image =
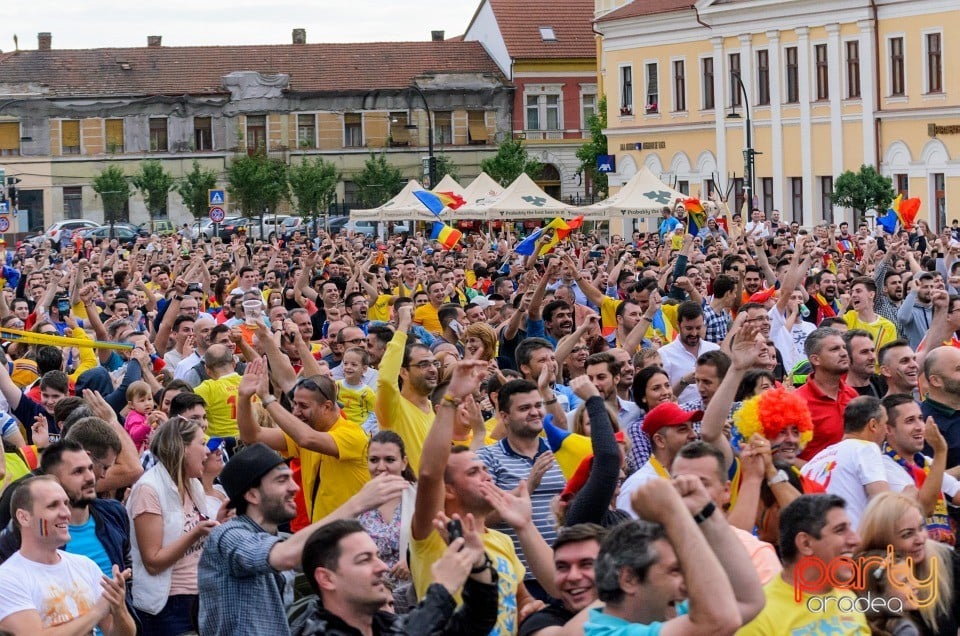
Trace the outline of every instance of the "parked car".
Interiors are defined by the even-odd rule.
[[[178,229],[173,222],[167,219],[152,219],[140,226],[146,229],[152,234],[157,234],[161,236],[174,234]]]
[[[115,223],[113,230],[113,236],[123,245],[129,245],[134,243],[138,237],[149,237],[150,233],[142,227],[124,223]],[[97,242],[111,237],[111,229],[109,225],[104,225],[84,232],[83,237]]]
[[[53,223],[42,235],[29,239],[34,246],[38,247],[42,244],[43,240],[50,240],[54,246],[55,249],[59,249],[60,240],[64,232],[67,232],[69,237],[76,230],[84,231],[95,228],[100,227],[100,224],[88,220],[80,219],[72,219]]]
[[[208,239],[214,237],[214,225],[211,219],[207,218],[202,220],[200,226],[200,233]],[[232,216],[230,217],[226,217],[219,225],[219,236],[223,236],[222,232],[225,225],[233,224],[242,219],[240,217]]]

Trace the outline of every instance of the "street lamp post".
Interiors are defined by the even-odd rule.
[[[753,204],[755,161],[756,152],[753,147],[752,140],[752,130],[749,99],[747,91],[743,83],[739,72],[732,72],[731,76],[735,80],[744,101],[746,131],[745,132],[745,143],[746,147],[743,152],[745,181],[744,189],[745,193],[745,199],[752,209]],[[740,115],[736,111],[736,102],[731,100],[732,113],[728,117],[732,119],[739,119]]]
[[[431,112],[425,94],[415,83],[411,83],[410,88],[419,95],[423,103],[427,115],[428,131],[428,174],[430,182],[430,188],[436,187],[436,170],[433,145],[433,132]]]

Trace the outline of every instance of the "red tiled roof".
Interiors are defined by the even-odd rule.
[[[592,29],[594,10],[594,0],[489,0],[510,57],[517,59],[544,58],[596,58],[595,36]],[[539,26],[552,27],[557,41],[542,41]]]
[[[628,4],[597,19],[597,22],[605,22],[613,20],[657,14],[693,8],[695,0],[634,0]]]
[[[236,71],[255,71],[265,74],[286,73],[290,75],[289,90],[301,92],[350,91],[407,87],[413,77],[434,73],[487,73],[503,76],[479,42],[441,41],[420,42],[399,42],[285,45],[115,48],[70,50],[65,49],[17,51],[0,55],[0,84],[41,84],[54,96],[111,95],[172,95],[225,93],[220,77]],[[129,70],[123,70],[121,63],[129,64]]]

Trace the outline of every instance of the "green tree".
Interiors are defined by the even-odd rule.
[[[174,184],[173,176],[164,170],[160,160],[147,160],[142,162],[139,171],[132,176],[130,180],[132,184],[142,195],[151,218],[166,216],[168,195]]]
[[[243,216],[250,217],[262,216],[268,210],[275,212],[281,201],[285,200],[289,195],[286,164],[282,160],[269,158],[263,153],[255,153],[251,155],[242,155],[231,162],[227,174],[227,190]]]
[[[123,212],[131,194],[131,189],[126,176],[118,165],[109,165],[93,179],[93,189],[101,197],[104,207],[105,220],[111,224],[117,220],[119,215]]]
[[[862,165],[859,172],[846,171],[837,177],[834,186],[834,191],[829,196],[832,203],[837,206],[854,209],[855,213],[854,225],[858,224],[867,210],[885,211],[895,196],[891,178],[882,176],[872,165]]]
[[[602,196],[606,196],[608,189],[608,179],[606,173],[602,173],[597,170],[597,157],[608,154],[607,138],[602,132],[607,126],[607,106],[606,97],[602,95],[597,104],[597,110],[587,121],[590,134],[590,140],[586,142],[577,150],[576,155],[581,162],[580,168],[583,175],[588,177],[593,186],[593,193]]]
[[[201,168],[199,161],[194,160],[191,171],[186,174],[183,180],[177,183],[175,187],[185,206],[198,221],[206,217],[209,211],[209,205],[208,190],[215,188],[217,180],[217,173],[211,170],[205,170]]]
[[[538,178],[544,169],[544,164],[535,159],[530,158],[521,141],[517,140],[507,140],[500,144],[496,155],[481,162],[481,169],[502,186],[507,186],[524,172],[533,179]]]
[[[448,155],[440,153],[434,156],[436,177],[438,182],[443,179],[445,175],[449,175],[455,180],[459,181],[459,168]]]
[[[313,160],[306,158],[298,165],[290,166],[288,174],[288,178],[293,196],[296,200],[299,214],[304,217],[311,217],[314,221],[314,228],[317,228],[316,218],[321,213],[326,213],[336,196],[336,188],[341,176],[332,162],[325,162],[322,158],[318,157]]]
[[[359,203],[364,207],[371,208],[381,205],[401,191],[407,181],[398,169],[387,162],[385,152],[378,155],[372,153],[366,161],[363,169],[354,176],[353,180],[358,190]]]

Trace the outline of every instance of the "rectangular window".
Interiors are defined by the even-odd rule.
[[[18,121],[0,123],[0,156],[15,156],[20,154],[20,123]]]
[[[829,223],[834,223],[833,205],[830,196],[833,192],[833,176],[824,176],[820,178],[821,192],[821,208],[823,220]]]
[[[714,180],[711,178],[704,180],[703,189],[704,193],[705,191],[707,199],[711,198],[716,190],[716,186]]]
[[[766,50],[757,51],[757,101],[758,105],[770,105],[770,93],[769,52]]]
[[[714,61],[712,57],[708,57],[702,59],[702,76],[703,106],[703,110],[710,110],[714,109]]]
[[[581,115],[582,119],[582,123],[581,128],[586,131],[589,127],[591,118],[597,114],[597,98],[596,94],[583,94],[581,98],[582,100],[582,111]]]
[[[903,49],[904,41],[902,37],[898,37],[889,39],[890,57],[890,96],[903,96],[905,92],[904,47]]]
[[[121,119],[107,119],[105,122],[106,144],[106,149],[108,153],[124,153],[124,121]]]
[[[677,60],[673,62],[674,84],[674,111],[687,111],[686,102],[685,67],[685,61],[681,60]]]
[[[847,80],[847,97],[852,99],[861,97],[860,71],[859,50],[859,42],[854,40],[846,42],[846,58]]]
[[[621,115],[629,115],[633,114],[633,95],[632,72],[632,66],[624,66],[620,68],[620,111]]]
[[[769,213],[774,209],[773,196],[773,178],[769,177],[764,177],[760,179],[761,183],[763,206],[763,211]]]
[[[297,147],[307,149],[313,149],[317,147],[316,132],[316,114],[297,114]]]
[[[344,113],[344,147],[362,147],[363,143],[362,116],[360,113]]]
[[[80,125],[79,120],[61,120],[61,142],[62,154],[80,154],[81,150]]]
[[[211,117],[193,117],[193,150],[213,150],[213,131]]]
[[[898,194],[902,195],[904,199],[909,198],[909,178],[907,174],[895,174],[893,178],[895,190]]]
[[[792,209],[792,218],[798,220],[803,218],[803,182],[802,177],[791,177],[790,180]]]
[[[452,111],[434,111],[434,140],[436,144],[442,145],[446,144],[448,145],[453,143],[453,136],[452,115]]]
[[[249,115],[246,121],[246,132],[247,148],[248,152],[265,151],[267,146],[267,127],[265,115]]]
[[[407,111],[390,112],[389,118],[390,128],[390,146],[408,146],[410,143],[410,131],[407,127],[408,123]]]
[[[676,186],[678,191],[686,195],[689,195],[689,181],[685,180],[678,180]]]
[[[488,143],[488,132],[487,130],[484,111],[468,111],[468,140],[470,145],[482,145]]]
[[[937,221],[937,227],[942,228],[947,228],[945,188],[945,177],[944,173],[934,173],[931,175],[933,182],[933,194],[934,208]]]
[[[658,72],[658,67],[657,63],[648,63],[645,65],[646,73],[646,92],[645,109],[648,114],[659,113],[659,107]]]
[[[742,95],[739,87],[738,78],[740,74],[741,64],[740,53],[732,53],[728,55],[729,67],[729,79],[731,99],[731,106],[742,107]]]
[[[82,186],[65,186],[63,189],[64,215],[64,219],[79,219],[83,218],[82,200]]]
[[[798,51],[797,47],[787,47],[785,50],[785,68],[786,90],[786,103],[799,103],[799,79],[798,56]]]
[[[150,151],[155,152],[168,152],[167,118],[149,118]]]
[[[545,114],[546,130],[560,130],[560,95],[545,95]]]
[[[742,211],[745,200],[744,183],[744,178],[734,178],[733,182],[734,197],[735,211]]]
[[[829,69],[826,44],[820,44],[814,46],[815,56],[816,72],[817,100],[829,100]]]
[[[941,37],[941,33],[931,33],[926,35],[927,75],[927,83],[928,93],[941,93],[943,89],[942,82],[942,60]]]
[[[525,128],[528,130],[540,130],[540,112],[538,95],[528,95],[526,98],[526,124]]]

